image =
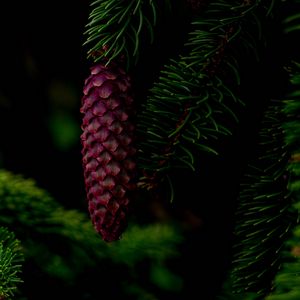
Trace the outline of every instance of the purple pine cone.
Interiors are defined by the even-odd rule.
[[[90,76],[86,79],[83,91],[82,104],[80,111],[83,115],[82,126],[83,132],[81,136],[84,177],[89,211],[94,228],[102,237],[106,241],[113,241],[118,239],[127,226],[127,217],[129,209],[129,193],[136,188],[135,178],[136,172],[135,156],[136,152],[134,145],[135,127],[130,119],[134,116],[133,101],[131,94],[131,85],[129,76],[118,66],[111,64],[107,66],[97,64],[91,68]]]

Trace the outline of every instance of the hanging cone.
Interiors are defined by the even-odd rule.
[[[136,166],[134,158],[136,151],[134,144],[135,127],[131,120],[134,113],[133,106],[133,99],[131,95],[131,86],[129,76],[119,67],[113,64],[106,66],[102,64],[97,64],[91,68],[90,76],[86,79],[83,91],[82,104],[80,111],[83,115],[82,126],[83,132],[81,136],[82,148],[82,160],[84,172],[84,177],[89,211],[93,225],[96,230],[102,237],[106,241],[113,241],[118,239],[127,226],[127,218],[129,207],[129,192],[135,189],[135,180]]]

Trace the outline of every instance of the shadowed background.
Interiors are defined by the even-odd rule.
[[[35,179],[39,186],[47,190],[67,208],[77,208],[87,213],[81,162],[80,128],[81,118],[79,110],[84,80],[88,73],[89,62],[86,58],[86,48],[82,47],[84,41],[83,34],[89,11],[89,0],[72,0],[38,2],[17,0],[5,4],[0,13],[1,28],[0,69],[1,78],[0,85],[0,167]],[[180,172],[173,174],[176,190],[176,201],[171,205],[166,197],[162,202],[141,203],[136,204],[136,222],[145,223],[159,220],[163,221],[169,217],[174,218],[186,231],[186,242],[182,245],[181,258],[172,262],[172,268],[186,280],[184,296],[194,295],[197,291],[206,296],[205,300],[210,300],[218,287],[228,260],[230,241],[231,218],[237,194],[239,179],[254,148],[258,124],[265,101],[271,94],[277,95],[281,93],[280,81],[282,74],[272,62],[283,57],[281,48],[277,47],[270,55],[266,55],[263,63],[259,65],[247,58],[242,65],[242,76],[247,79],[244,88],[247,92],[245,98],[249,105],[247,112],[242,116],[240,125],[236,130],[232,139],[224,141],[222,158],[203,157],[203,169],[197,174]],[[145,88],[149,87],[161,64],[170,54],[174,54],[185,37],[186,21],[179,8],[176,20],[168,20],[169,24],[161,32],[159,47],[144,51],[135,74],[143,74],[139,92],[142,96]],[[276,39],[270,38],[276,46]]]

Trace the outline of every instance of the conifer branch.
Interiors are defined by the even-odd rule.
[[[23,254],[21,251],[20,242],[15,237],[14,233],[9,231],[4,227],[0,227],[0,299],[5,300],[14,299],[15,294],[18,289],[18,284],[24,281],[20,277],[23,259]]]
[[[152,87],[139,115],[138,132],[140,136],[139,155],[139,164],[144,173],[140,184],[150,189],[153,184],[153,179],[159,176],[171,168],[196,168],[196,157],[199,151],[206,151],[216,155],[218,151],[214,144],[220,137],[233,134],[229,124],[238,121],[236,110],[241,108],[243,104],[236,91],[240,83],[238,62],[231,53],[241,46],[251,50],[253,56],[255,46],[249,38],[252,33],[246,32],[251,25],[256,29],[260,27],[260,22],[255,15],[261,7],[261,1],[254,1],[254,5],[245,1],[241,4],[237,0],[234,5],[225,1],[214,1],[209,4],[207,10],[202,14],[196,17],[192,23],[193,29],[190,33],[190,37],[185,46],[185,52],[177,60],[171,59],[169,64],[164,66],[159,78]]]
[[[285,140],[291,149],[291,153],[287,168],[290,174],[290,178],[288,188],[291,194],[293,201],[293,208],[298,216],[300,215],[300,146],[299,142],[300,138],[300,123],[299,119],[300,109],[300,64],[295,63],[292,68],[290,81],[292,85],[292,89],[288,95],[288,100],[285,99],[283,111],[285,114],[287,119],[283,126],[285,133]],[[283,263],[282,267],[276,275],[274,282],[274,289],[270,295],[266,297],[266,300],[279,300],[296,299],[300,297],[299,279],[300,271],[300,231],[299,218],[296,226],[293,227],[291,234],[286,240],[282,253],[284,263]]]
[[[125,59],[128,67],[130,63],[131,58],[138,59],[140,44],[143,37],[144,39],[146,33],[148,39],[153,40],[153,33],[157,18],[157,5],[155,0],[135,0],[129,1],[121,0],[95,0],[91,5],[92,9],[89,16],[90,22],[86,25],[87,29],[84,33],[87,37],[84,45],[88,44],[91,45],[87,53],[88,57],[92,57],[95,62],[105,59],[108,65],[112,60]]]
[[[263,128],[260,133],[261,140],[260,147],[260,153],[265,153],[256,163],[250,167],[249,172],[244,179],[241,189],[237,212],[237,221],[235,229],[235,235],[233,259],[229,280],[225,282],[223,292],[227,295],[232,295],[227,299],[249,299],[255,299],[278,300],[296,299],[300,298],[299,279],[300,270],[299,249],[300,242],[299,225],[299,210],[300,206],[299,189],[299,148],[300,124],[299,120],[300,104],[300,64],[294,63],[293,67],[287,68],[291,76],[289,89],[288,100],[278,101],[272,101],[271,105],[267,111],[264,119]],[[285,33],[295,32],[297,18],[294,13],[298,9],[292,9],[292,16],[285,18],[282,25]],[[236,293],[235,295],[228,293],[230,291]]]
[[[296,221],[296,217],[291,208],[292,199],[287,188],[289,177],[286,167],[290,156],[289,147],[285,144],[284,133],[282,123],[284,116],[282,113],[283,102],[279,101],[272,101],[269,106],[262,122],[262,127],[259,134],[259,151],[257,160],[249,165],[247,173],[242,181],[235,221],[234,240],[231,277],[232,287],[232,291],[238,294],[248,292],[252,292],[262,296],[267,294],[271,289],[272,281],[280,266],[281,262],[281,250],[286,239]]]

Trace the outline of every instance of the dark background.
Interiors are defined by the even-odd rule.
[[[6,3],[1,9],[0,27],[1,39],[0,62],[1,81],[0,86],[0,120],[1,124],[0,161],[1,166],[17,173],[22,173],[26,176],[35,178],[40,186],[47,189],[57,198],[68,206],[73,207],[82,206],[83,188],[79,139],[80,131],[80,116],[79,111],[80,101],[84,79],[88,72],[88,64],[85,51],[82,46],[83,42],[83,33],[87,17],[89,1],[47,1],[43,2],[29,1],[18,1]]]
[[[86,212],[86,206],[81,163],[80,127],[81,117],[79,111],[83,85],[91,62],[86,59],[86,49],[82,45],[84,41],[83,34],[89,11],[89,0],[40,1],[17,1],[5,3],[0,12],[0,35],[1,39],[0,52],[0,167],[35,179],[39,186],[47,190],[66,207],[80,209]],[[181,259],[173,262],[173,268],[185,278],[184,296],[193,295],[201,290],[201,294],[213,296],[220,284],[229,259],[231,236],[232,216],[238,191],[239,178],[244,171],[248,160],[253,154],[260,119],[267,99],[283,94],[286,79],[281,70],[282,60],[286,60],[286,48],[282,45],[280,36],[269,36],[270,46],[262,54],[262,64],[255,61],[247,56],[241,65],[242,75],[244,79],[243,93],[248,104],[248,110],[241,113],[241,123],[236,129],[232,138],[224,141],[221,158],[214,158],[204,155],[201,160],[202,168],[198,173],[182,172],[173,174],[176,190],[177,203],[171,204],[166,200],[159,204],[159,209],[153,205],[144,206],[144,202],[136,207],[137,218],[139,222],[150,222],[158,218],[155,210],[164,210],[186,228],[186,241],[181,250]],[[145,80],[140,87],[147,87],[156,74],[159,67],[170,53],[175,53],[185,36],[185,17],[178,12],[178,18],[170,21],[161,33],[161,43],[158,48],[145,51],[136,73],[142,72]]]

